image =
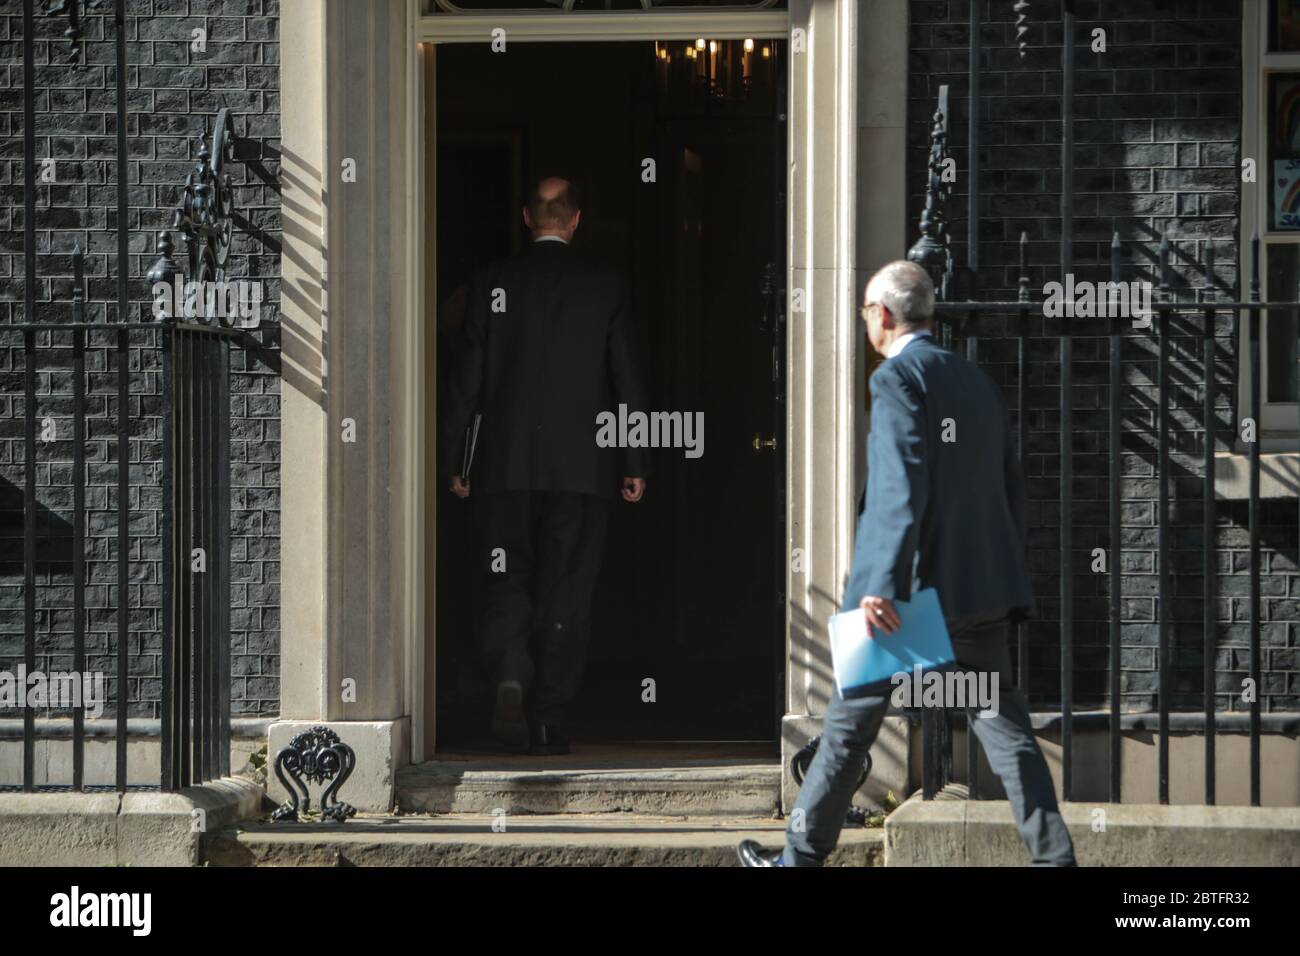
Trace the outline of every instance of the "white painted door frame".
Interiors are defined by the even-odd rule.
[[[415,527],[425,527],[427,463],[425,347],[425,264],[434,261],[426,234],[425,151],[433,104],[426,104],[425,60],[439,43],[490,42],[493,30],[504,29],[507,42],[784,38],[790,41],[788,141],[787,292],[801,293],[795,312],[788,297],[788,409],[786,439],[788,549],[801,549],[805,559],[787,581],[787,715],[810,714],[828,690],[830,682],[817,647],[825,649],[825,626],[850,557],[854,491],[855,355],[855,198],[858,25],[857,0],[791,0],[789,11],[662,10],[654,12],[589,13],[537,12],[422,15],[419,0],[408,0],[407,124],[409,195],[419,214],[408,221],[408,300],[419,313],[406,323],[407,358],[421,374],[408,375],[404,404],[412,466],[407,514],[419,516]],[[432,733],[432,662],[425,659],[436,645],[433,555],[426,533],[405,554],[408,601],[403,614],[408,667],[407,700],[412,725],[411,760],[426,760],[425,738]]]

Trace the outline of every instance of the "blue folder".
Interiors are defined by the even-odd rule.
[[[851,698],[887,693],[895,686],[893,677],[900,672],[912,677],[918,664],[923,673],[934,670],[948,670],[955,667],[955,657],[937,593],[932,587],[914,593],[911,602],[893,601],[901,623],[892,635],[877,628],[869,640],[867,636],[865,613],[860,607],[834,615],[830,620],[831,652],[836,683],[842,697]]]

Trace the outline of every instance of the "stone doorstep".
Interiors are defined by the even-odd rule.
[[[632,812],[660,816],[767,818],[779,807],[781,772],[778,762],[756,763],[741,761],[681,761],[670,767],[646,767],[643,760],[630,760],[627,767],[604,761],[559,767],[551,757],[531,761],[519,760],[506,767],[501,761],[462,761],[440,760],[404,768],[397,774],[397,812],[491,814],[494,810],[527,814]]]
[[[213,834],[205,840],[205,859],[212,866],[736,866],[735,846],[743,839],[754,839],[773,849],[782,845],[785,822],[773,819],[661,817],[613,813],[611,814],[511,815],[400,816],[360,815],[341,825],[263,823]],[[883,866],[883,830],[857,827],[844,829],[839,846],[828,862],[834,866]],[[504,820],[505,832],[493,831],[493,822]]]
[[[0,866],[193,866],[201,861],[201,827],[210,832],[259,815],[265,791],[249,778],[229,777],[169,794],[156,791],[100,792],[72,792],[0,793]]]
[[[1080,866],[1300,866],[1300,808],[1184,805],[1144,805],[1063,803],[1062,814],[1075,845],[1076,858]],[[885,823],[885,866],[1026,866],[1029,860],[1006,801],[969,801],[954,797],[924,802],[917,793],[889,816]],[[1093,831],[1094,822],[1104,819],[1105,831]]]

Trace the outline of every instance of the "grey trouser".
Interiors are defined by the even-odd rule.
[[[1033,735],[1025,699],[1012,680],[1006,623],[975,622],[974,626],[949,627],[957,663],[964,670],[999,674],[998,716],[976,717],[968,709],[967,716],[994,772],[1001,778],[1017,827],[1030,853],[1032,865],[1075,866],[1072,841],[1061,817],[1048,767]],[[879,695],[846,700],[834,689],[817,752],[809,767],[787,829],[787,842],[782,861],[785,866],[819,866],[835,847],[853,797],[866,754],[876,738],[888,707],[891,689]]]

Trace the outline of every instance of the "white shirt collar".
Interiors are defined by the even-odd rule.
[[[900,354],[903,350],[913,339],[923,336],[930,336],[933,334],[928,330],[922,330],[915,332],[908,332],[898,337],[891,345],[887,353],[886,358],[892,358]]]
[[[538,237],[533,240],[534,242],[551,241],[556,241],[567,245],[567,241],[562,238],[562,237],[550,235],[547,235]]]

